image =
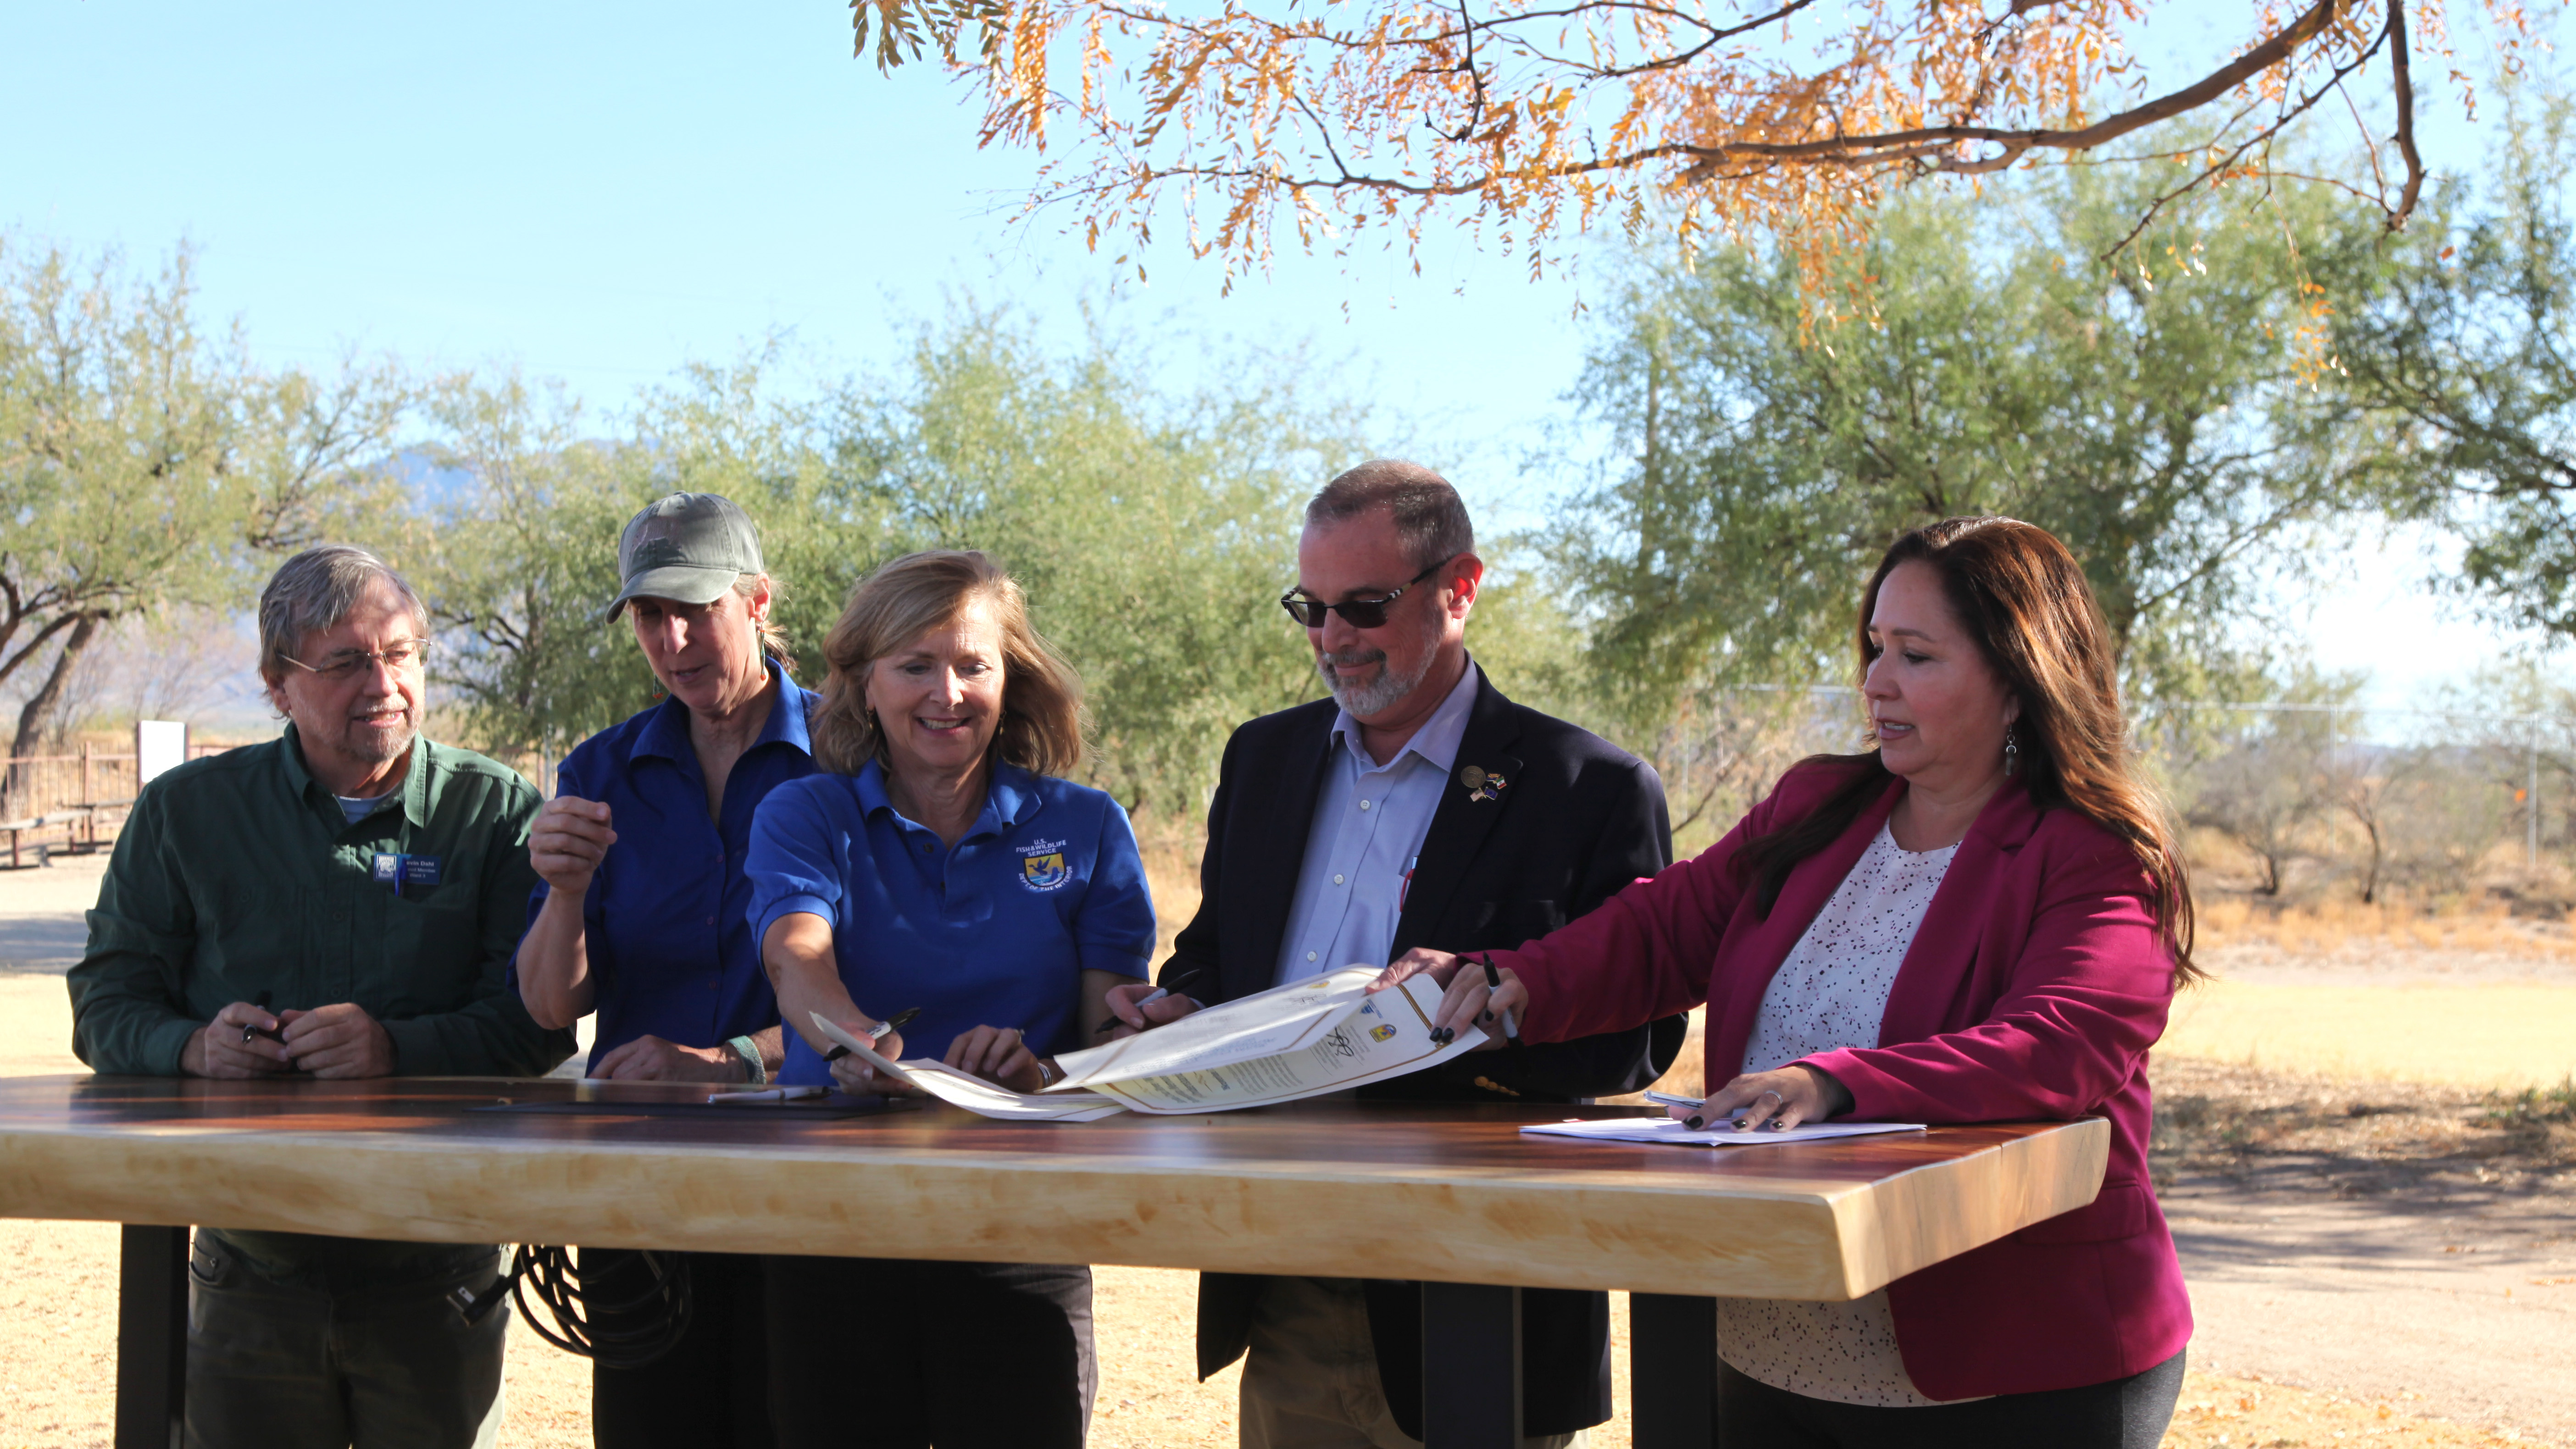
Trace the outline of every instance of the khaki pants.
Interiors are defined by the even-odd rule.
[[[1255,1305],[1240,1392],[1240,1441],[1243,1449],[1421,1449],[1421,1442],[1404,1434],[1390,1411],[1380,1382],[1362,1288],[1358,1280],[1271,1277]],[[1525,1437],[1522,1449],[1584,1449],[1585,1434]]]

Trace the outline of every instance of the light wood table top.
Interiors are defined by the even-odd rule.
[[[637,1105],[702,1101],[706,1087],[449,1078],[234,1083],[168,1078],[36,1077],[0,1080],[0,1216],[204,1225],[427,1241],[504,1242],[963,1260],[1069,1262],[1826,1300],[1847,1298],[2093,1200],[2107,1163],[2108,1123],[2008,1124],[1785,1146],[1697,1149],[1521,1137],[1520,1126],[1622,1109],[1317,1102],[1190,1118],[1124,1115],[1088,1124],[1001,1123],[937,1105],[831,1119],[796,1108],[639,1116]],[[573,1102],[597,1109],[568,1114],[474,1111],[497,1103]]]

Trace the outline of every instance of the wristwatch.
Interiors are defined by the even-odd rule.
[[[743,1063],[746,1069],[746,1082],[755,1086],[765,1085],[768,1080],[768,1073],[757,1044],[751,1036],[744,1035],[730,1038],[727,1045]]]

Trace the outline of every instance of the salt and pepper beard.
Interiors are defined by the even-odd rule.
[[[1426,632],[1431,642],[1412,673],[1400,676],[1382,667],[1378,678],[1366,685],[1347,685],[1334,674],[1334,665],[1359,666],[1374,663],[1385,665],[1386,651],[1374,648],[1336,653],[1317,650],[1316,665],[1329,692],[1346,713],[1357,719],[1365,719],[1386,710],[1410,695],[1427,678],[1438,659],[1437,643],[1442,626],[1441,617],[1435,613]]]
[[[372,765],[382,765],[409,753],[420,726],[419,709],[406,697],[397,692],[392,699],[404,707],[405,725],[394,738],[361,740],[348,716],[344,714],[336,737],[317,743],[348,758]],[[383,696],[360,701],[359,704],[372,707],[384,702]]]

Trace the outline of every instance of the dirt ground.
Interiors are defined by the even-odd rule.
[[[2194,1365],[2167,1449],[2381,1442],[2408,1445],[2576,1444],[2576,1206],[2576,1105],[2564,1094],[2500,1095],[2476,1085],[2415,1085],[2374,1071],[2342,1076],[2300,1070],[2286,1050],[2257,1049],[2260,1064],[2159,1054],[2159,1186],[2172,1214],[2200,1320]],[[104,1449],[111,1439],[116,1231],[114,1225],[0,1220],[0,1449]],[[2332,954],[2215,962],[2241,985],[2365,993],[2380,1009],[2344,1019],[2343,1040],[2402,1042],[2433,1020],[2463,1061],[2513,1040],[2576,1041],[2576,984],[2564,959],[2427,960],[2344,942]],[[1103,1379],[1091,1442],[1106,1449],[1232,1444],[1235,1372],[1199,1385],[1190,1366],[1193,1281],[1185,1273],[1108,1267],[1097,1271]],[[76,1072],[61,974],[79,954],[98,863],[74,858],[48,870],[0,874],[0,1075]],[[515,1449],[571,1449],[587,1444],[587,1366],[513,1325],[503,1443]],[[2300,1011],[2327,998],[2290,995],[2249,1016],[2268,1042],[2297,1038]],[[2374,982],[2481,992],[2493,985],[2551,986],[2567,992],[2504,1005],[2499,997],[2432,998]],[[1614,1294],[1614,1366],[1626,1401],[1625,1296]],[[1623,1449],[1631,1442],[1624,1416],[1592,1434],[1594,1449]]]

